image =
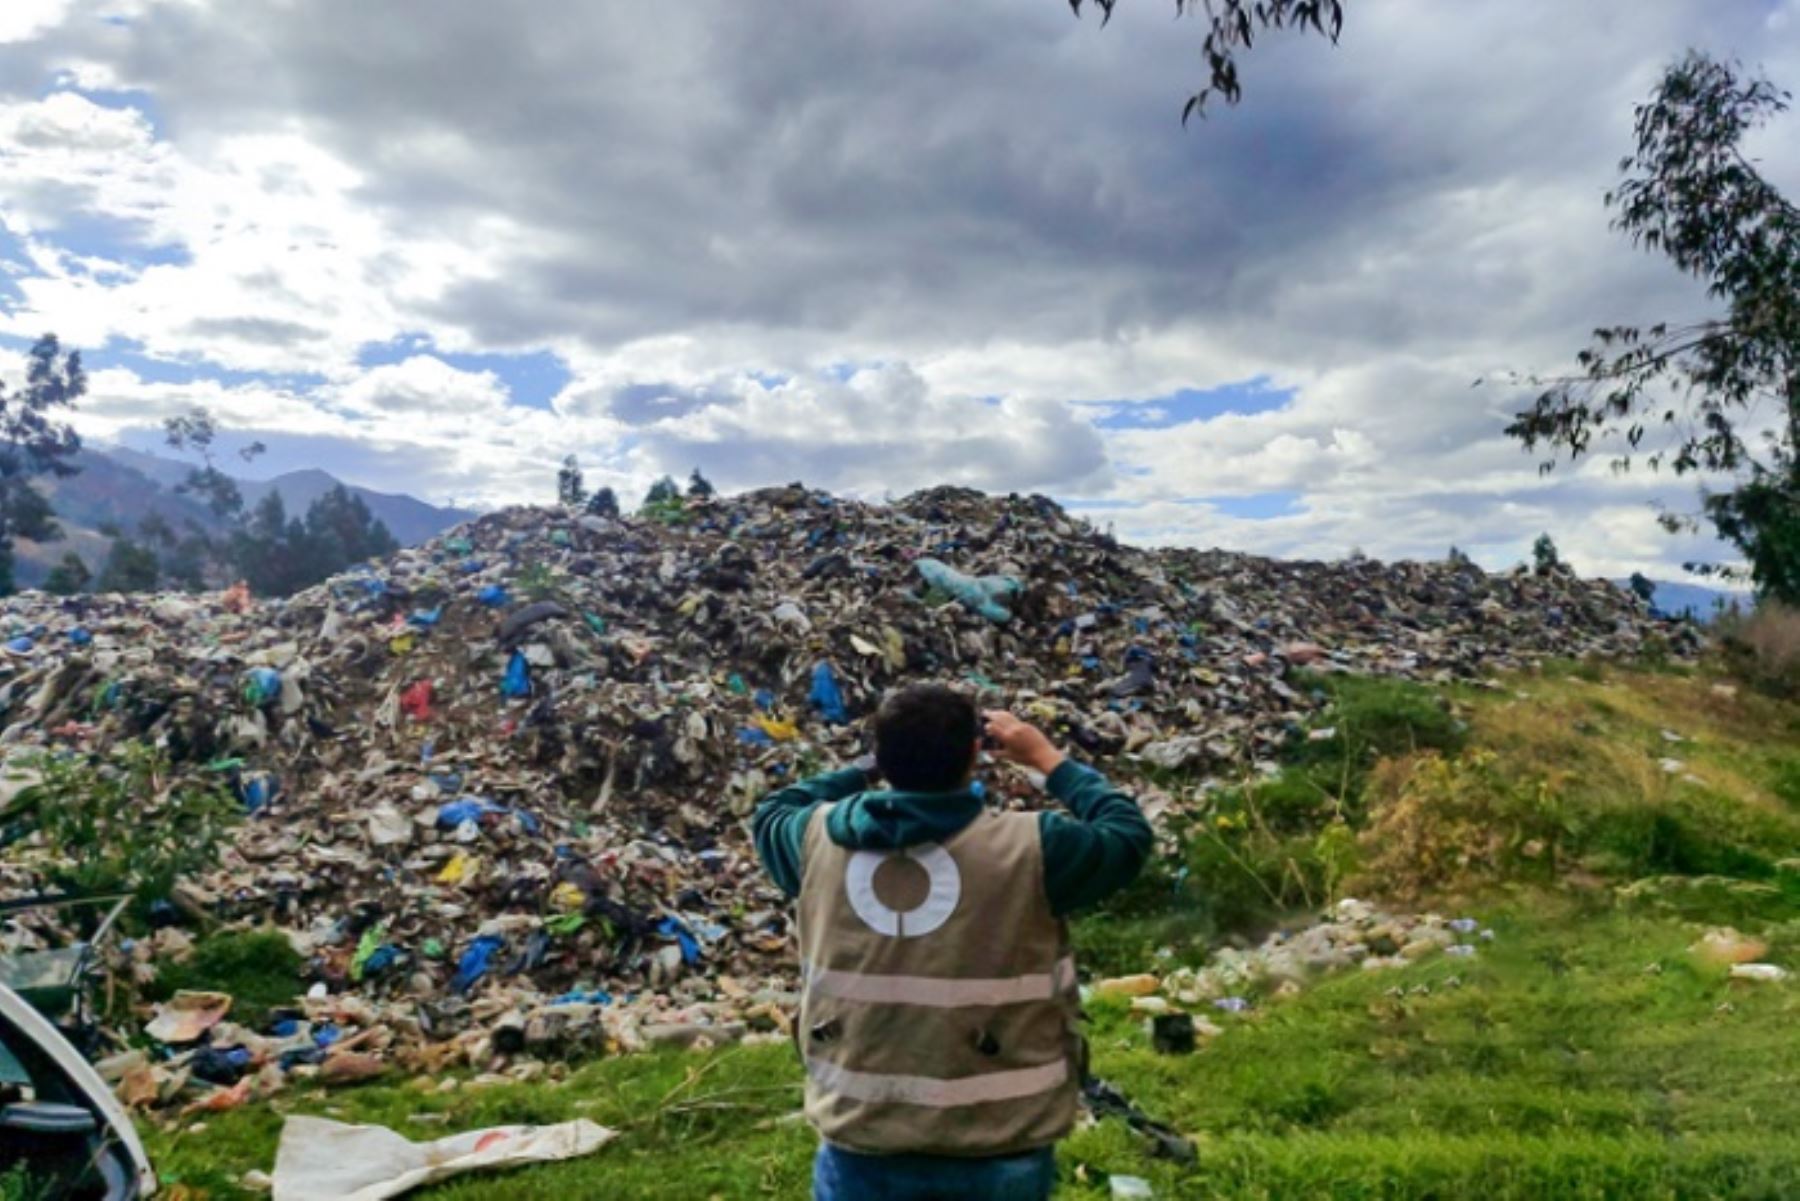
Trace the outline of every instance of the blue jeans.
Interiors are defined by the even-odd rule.
[[[977,1197],[983,1201],[1046,1201],[1056,1180],[1052,1147],[1015,1155],[987,1158],[958,1158],[923,1155],[865,1155],[822,1144],[814,1161],[813,1201],[966,1201]]]

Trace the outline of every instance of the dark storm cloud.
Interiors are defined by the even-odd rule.
[[[430,305],[431,314],[502,346],[567,334],[602,345],[673,328],[717,323],[857,332],[907,342],[966,337],[974,329],[1042,339],[1094,337],[1215,315],[1236,322],[1279,319],[1287,290],[1340,263],[1354,235],[1444,189],[1487,174],[1529,134],[1549,143],[1581,129],[1537,130],[1517,107],[1459,108],[1468,74],[1511,83],[1479,59],[1453,75],[1402,81],[1409,103],[1385,103],[1364,65],[1382,51],[1357,39],[1335,55],[1321,45],[1276,41],[1258,52],[1253,103],[1184,132],[1175,114],[1195,70],[1197,28],[1143,2],[1102,33],[1057,4],[696,6],[544,8],[525,21],[505,5],[234,0],[228,21],[202,7],[165,7],[128,29],[76,25],[75,35],[158,99],[168,127],[189,141],[264,128],[289,116],[367,175],[364,196],[416,230],[452,229],[476,214],[503,213],[521,232],[505,249],[505,286],[465,283]],[[1394,305],[1333,308],[1347,335],[1404,336],[1430,310],[1412,296]],[[1578,81],[1532,80],[1540,95]],[[1623,56],[1594,45],[1602,70]]]

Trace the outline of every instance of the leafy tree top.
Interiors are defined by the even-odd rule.
[[[572,507],[580,507],[586,499],[583,477],[577,457],[571,453],[563,461],[558,473],[558,499],[561,504]]]
[[[645,507],[662,506],[680,502],[682,490],[672,477],[665,475],[651,486],[643,501]]]
[[[1549,571],[1561,565],[1560,554],[1551,536],[1546,532],[1539,535],[1532,545],[1532,556],[1535,569],[1541,574]]]

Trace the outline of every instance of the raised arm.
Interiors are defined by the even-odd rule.
[[[1098,771],[1066,758],[1040,730],[1001,710],[985,714],[987,737],[1002,757],[1044,774],[1048,793],[1066,807],[1069,814],[1045,813],[1040,818],[1046,891],[1053,910],[1061,916],[1093,904],[1128,885],[1136,877],[1154,846],[1154,833],[1133,799],[1110,784]]]

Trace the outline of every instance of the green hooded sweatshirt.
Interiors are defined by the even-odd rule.
[[[984,802],[968,789],[941,793],[915,793],[869,789],[870,780],[860,768],[853,767],[813,777],[772,793],[757,805],[753,818],[754,843],[766,869],[785,894],[799,896],[806,830],[814,807],[836,803],[827,820],[826,833],[839,847],[884,850],[947,839],[978,815]],[[1046,780],[1046,789],[1069,813],[1044,812],[1039,816],[1047,896],[1054,912],[1060,915],[1094,904],[1132,882],[1154,846],[1152,829],[1134,801],[1090,767],[1066,759]]]

